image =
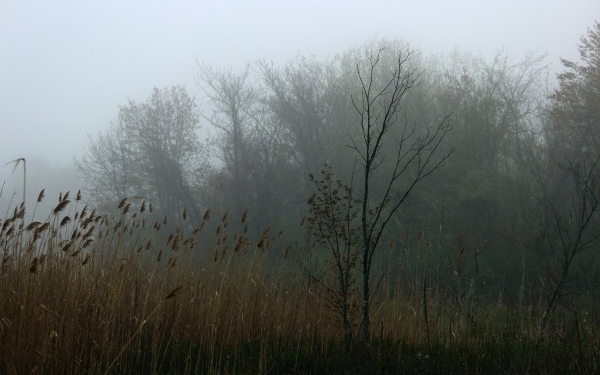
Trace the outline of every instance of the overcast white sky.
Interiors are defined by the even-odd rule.
[[[488,56],[503,48],[512,55],[519,56],[527,51],[548,52],[553,62],[561,57],[576,59],[579,39],[600,15],[600,0],[534,0],[472,1],[465,0],[359,1],[340,0],[278,1],[166,1],[146,0],[60,1],[2,0],[0,7],[0,164],[19,157],[71,163],[73,158],[82,154],[87,144],[87,136],[106,128],[116,117],[119,105],[126,104],[128,98],[142,102],[151,92],[152,88],[183,84],[192,95],[200,95],[194,81],[197,70],[195,58],[211,64],[235,69],[261,57],[283,64],[298,54],[324,57],[376,38],[403,39],[426,54],[449,52],[455,48]]]

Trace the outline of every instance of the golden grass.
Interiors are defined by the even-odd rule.
[[[45,221],[24,222],[24,206],[18,206],[0,225],[2,261],[0,268],[0,373],[5,374],[163,374],[223,373],[240,374],[347,372],[352,368],[352,358],[341,352],[343,337],[340,323],[314,284],[310,285],[287,256],[288,249],[280,238],[267,229],[257,238],[251,238],[245,233],[250,214],[216,216],[208,210],[200,223],[190,223],[186,210],[177,218],[158,218],[148,203],[128,200],[120,202],[116,216],[102,216],[82,205],[80,194],[72,201],[66,192]],[[474,310],[459,309],[446,298],[427,296],[429,330],[426,325],[422,293],[407,294],[404,287],[385,282],[373,305],[374,350],[380,369],[391,373],[420,366],[432,373],[443,367],[460,374],[460,368],[444,362],[468,353],[471,348],[493,346],[492,353],[505,357],[515,351],[526,356],[533,343],[543,342],[539,348],[562,348],[553,336],[542,342],[535,328],[538,318],[536,310],[520,309],[517,314],[504,308]],[[587,360],[598,362],[600,342],[593,334],[595,325],[578,321],[578,339],[573,338],[575,327],[571,319],[562,325],[569,336],[563,341],[587,346],[573,355],[575,367],[587,370]],[[476,356],[472,362],[484,369],[497,363]],[[525,357],[518,363],[536,368],[541,360],[536,359],[529,365]],[[165,229],[172,221],[180,223],[169,233]]]
[[[227,225],[227,216],[223,217],[214,233],[205,233],[205,223],[210,220],[209,210],[200,225],[186,232],[178,228],[168,235],[161,231],[167,220],[152,221],[152,215],[144,214],[147,204],[143,202],[136,211],[131,203],[121,203],[122,212],[118,217],[99,216],[84,207],[78,210],[65,194],[45,222],[22,223],[23,209],[19,208],[2,223],[1,239],[3,258],[0,279],[0,302],[1,372],[7,374],[28,372],[61,373],[137,373],[140,365],[149,372],[158,373],[171,367],[169,353],[185,352],[188,362],[181,371],[204,372],[220,368],[224,360],[255,366],[256,361],[266,369],[269,352],[281,346],[289,347],[305,341],[318,340],[326,330],[320,332],[319,302],[313,295],[292,289],[288,285],[294,285],[292,274],[279,275],[266,271],[267,248],[274,240],[266,230],[254,243],[242,234],[229,235],[223,230]],[[258,340],[264,345],[260,352],[265,358],[245,358],[243,346]],[[247,211],[239,222],[246,222]]]

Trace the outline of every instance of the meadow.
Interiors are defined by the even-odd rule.
[[[426,253],[412,252],[398,257],[382,250],[380,264],[397,264],[414,271],[384,278],[373,302],[371,358],[367,363],[355,349],[344,347],[341,324],[324,291],[298,265],[303,253],[300,245],[286,243],[286,234],[266,229],[258,236],[248,235],[247,226],[253,212],[223,213],[205,212],[201,221],[192,223],[185,209],[178,218],[160,217],[147,202],[137,199],[122,200],[111,215],[100,215],[84,204],[79,194],[64,193],[46,218],[26,220],[24,205],[12,206],[1,222],[0,239],[0,374],[349,374],[358,373],[391,374],[565,373],[596,374],[600,366],[600,313],[593,302],[578,301],[560,305],[545,325],[541,326],[544,298],[525,305],[458,296],[438,286],[445,283],[438,274],[430,283],[424,282],[433,274],[418,262]],[[412,247],[420,248],[417,238]],[[45,199],[42,191],[37,201]]]

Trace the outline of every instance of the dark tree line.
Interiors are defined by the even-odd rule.
[[[91,139],[88,153],[78,162],[95,203],[107,206],[127,195],[149,197],[167,214],[187,208],[195,216],[208,207],[237,214],[248,208],[257,232],[266,227],[284,231],[290,243],[296,243],[299,257],[306,248],[307,229],[321,225],[321,234],[309,249],[338,257],[339,284],[333,289],[347,332],[352,328],[353,298],[344,299],[355,285],[346,269],[360,266],[367,277],[362,303],[367,313],[376,288],[369,289],[370,277],[385,269],[387,277],[413,293],[426,285],[440,295],[451,296],[458,305],[466,306],[477,298],[506,303],[545,303],[549,314],[562,299],[578,294],[597,295],[600,284],[599,241],[600,74],[600,24],[596,23],[580,41],[580,62],[563,61],[565,71],[558,76],[558,87],[549,93],[547,56],[531,56],[518,60],[500,52],[492,61],[458,53],[442,58],[425,58],[400,43],[387,41],[347,51],[323,61],[302,56],[283,66],[259,61],[236,73],[199,64],[198,83],[208,104],[201,112],[182,88],[155,90],[146,103],[129,103],[121,108],[117,120],[110,129]],[[390,258],[408,260],[422,242],[427,244],[428,255],[417,268],[406,262],[378,262],[375,249],[390,245]],[[325,214],[315,203],[315,194],[321,197],[320,204],[347,204]],[[210,144],[201,144],[198,130],[201,123],[211,130]],[[327,237],[342,239],[348,247],[332,246]],[[302,216],[313,217],[309,227],[299,225]],[[394,88],[400,88],[401,105],[395,105]],[[368,337],[368,318],[362,319],[363,337]],[[326,192],[336,192],[336,200],[322,198]],[[343,213],[354,218],[344,227]],[[323,217],[330,217],[333,226],[324,226]]]

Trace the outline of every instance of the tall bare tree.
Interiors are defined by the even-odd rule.
[[[424,124],[420,127],[403,120],[400,112],[405,96],[417,85],[421,73],[415,68],[406,69],[412,53],[398,52],[395,68],[381,79],[383,73],[378,70],[382,50],[367,54],[367,68],[363,69],[357,64],[357,73],[361,88],[361,96],[352,98],[359,120],[362,135],[360,139],[351,138],[351,146],[356,152],[361,167],[362,187],[361,195],[362,209],[360,214],[362,238],[361,260],[362,274],[362,307],[361,340],[366,349],[370,340],[370,308],[373,295],[372,284],[372,272],[373,260],[385,233],[386,227],[417,185],[442,166],[443,162],[452,154],[453,149],[444,150],[442,143],[451,128],[448,123],[449,115],[445,117],[436,125],[430,126]],[[401,127],[394,145],[389,146],[392,130],[397,127]],[[371,189],[377,180],[382,184],[382,188],[377,196]],[[380,168],[383,163],[390,163],[391,169]],[[382,176],[381,171],[391,171]],[[387,160],[390,154],[392,158]]]
[[[311,173],[310,178],[317,190],[309,199],[310,212],[306,219],[308,231],[317,245],[327,248],[330,254],[330,265],[324,274],[316,278],[329,295],[328,300],[342,318],[346,343],[352,336],[352,308],[354,299],[359,301],[360,320],[358,332],[359,343],[369,362],[370,354],[371,323],[370,318],[371,304],[382,276],[376,277],[373,272],[374,259],[384,239],[388,226],[406,202],[408,197],[421,182],[441,167],[455,150],[442,144],[450,129],[448,115],[433,123],[419,124],[408,122],[404,102],[411,90],[416,87],[421,76],[420,71],[409,63],[413,53],[394,52],[391,67],[388,63],[390,56],[385,49],[366,53],[366,58],[355,65],[359,86],[358,95],[351,94],[351,101],[357,114],[358,132],[348,128],[349,148],[354,151],[356,163],[350,184],[332,178],[331,168],[326,167],[321,178],[315,178]],[[357,297],[353,297],[355,276],[361,281]],[[333,272],[336,276],[330,280],[327,272]]]
[[[243,210],[245,204],[243,194],[248,191],[248,186],[251,158],[249,158],[249,136],[255,125],[255,114],[257,99],[257,95],[254,88],[250,83],[250,66],[246,66],[238,75],[228,71],[218,70],[210,66],[199,63],[198,83],[210,102],[212,114],[203,116],[219,133],[216,144],[219,150],[218,156],[223,163],[223,172],[228,181],[226,188],[230,209],[237,211]]]

